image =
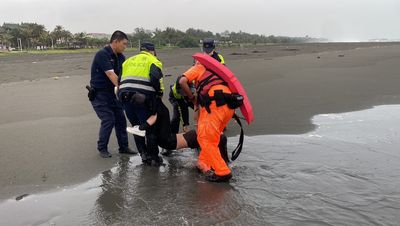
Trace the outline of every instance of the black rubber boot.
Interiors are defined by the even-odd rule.
[[[151,161],[151,166],[153,166],[158,167],[163,165],[163,161],[162,157],[158,156],[157,157],[153,157]]]
[[[103,151],[99,151],[99,155],[103,158],[111,158],[112,157],[111,153],[110,153],[106,150],[101,150]]]
[[[228,181],[232,178],[232,174],[230,173],[226,175],[222,176],[219,176],[215,174],[215,172],[211,171],[211,170],[207,172],[205,178],[207,181],[220,183],[223,182],[230,182]]]
[[[139,155],[141,155],[142,163],[146,165],[151,165],[151,158],[144,152],[143,152]]]

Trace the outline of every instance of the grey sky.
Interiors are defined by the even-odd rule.
[[[117,0],[111,1],[89,0],[0,0],[0,23],[7,22],[35,22],[45,25],[47,29],[52,30],[58,23],[73,32],[103,32],[110,33],[116,29],[120,29],[126,32],[132,32],[135,27],[143,27],[148,29],[163,28],[169,26],[184,30],[191,27],[218,32],[226,30],[233,31],[240,31],[269,35],[275,35],[325,37],[338,41],[352,41],[379,38],[400,39],[400,0],[201,0]]]

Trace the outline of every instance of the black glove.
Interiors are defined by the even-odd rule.
[[[146,130],[151,126],[146,122],[142,124],[139,126],[140,131],[141,130]]]

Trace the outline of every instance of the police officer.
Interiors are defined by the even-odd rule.
[[[114,87],[118,85],[118,81],[122,68],[122,63],[124,62],[125,58],[122,53],[126,48],[128,41],[127,34],[117,30],[112,34],[109,45],[98,51],[95,56],[91,68],[91,78],[90,83],[92,90],[92,94],[91,103],[97,115],[101,121],[101,123],[97,148],[102,158],[109,158],[112,156],[108,150],[109,139],[114,126],[119,146],[119,152],[125,154],[137,154],[137,152],[132,150],[128,147],[128,141],[126,129],[126,119],[120,102],[118,101],[114,92]]]
[[[189,113],[188,109],[190,106],[193,110],[193,104],[189,101],[187,99],[186,95],[181,88],[179,84],[179,81],[180,77],[178,77],[176,81],[173,85],[170,86],[169,99],[169,100],[173,107],[173,113],[171,121],[171,127],[172,133],[178,133],[179,131],[179,126],[181,121],[182,121],[183,127],[183,132],[187,132],[190,130],[188,129],[189,123]],[[194,83],[191,87],[192,91],[195,92]]]
[[[127,59],[123,64],[122,74],[119,89],[119,95],[121,99],[127,116],[132,125],[138,125],[146,123],[146,120],[152,115],[156,114],[157,109],[156,102],[161,102],[161,98],[164,90],[162,68],[162,63],[157,59],[154,44],[149,42],[142,42],[140,48],[141,52],[138,54]],[[142,163],[159,166],[162,162],[162,158],[158,154],[159,152],[157,142],[157,131],[155,126],[152,126],[146,129],[146,137],[141,139],[146,139],[146,146],[145,150],[141,151]],[[145,101],[138,101],[138,96],[145,96]],[[135,122],[136,117],[139,121],[139,123]]]
[[[225,61],[223,56],[217,52],[215,51],[215,47],[216,48],[214,39],[209,38],[205,38],[202,42],[203,42],[203,52],[207,53],[209,55],[218,61],[222,64],[225,65]]]

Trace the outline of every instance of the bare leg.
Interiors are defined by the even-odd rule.
[[[176,134],[177,142],[176,150],[182,149],[183,148],[187,148],[188,146],[188,144],[186,140],[183,135],[185,133],[179,133],[181,134]]]

